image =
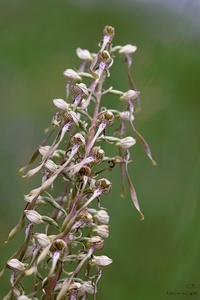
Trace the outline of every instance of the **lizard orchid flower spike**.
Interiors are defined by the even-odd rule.
[[[97,255],[96,251],[103,250],[105,238],[109,238],[109,224],[110,218],[106,208],[101,208],[102,196],[110,201],[114,201],[112,194],[108,196],[114,183],[115,176],[110,176],[114,182],[109,181],[104,175],[107,170],[114,172],[117,168],[122,175],[122,185],[121,196],[125,197],[125,182],[127,180],[132,201],[142,220],[144,216],[141,211],[136,192],[127,168],[131,162],[131,151],[137,140],[141,142],[149,158],[153,161],[150,149],[147,143],[133,125],[135,112],[138,108],[140,92],[136,89],[132,79],[130,69],[132,62],[132,56],[138,47],[133,45],[117,46],[112,46],[115,30],[112,26],[105,26],[97,52],[93,53],[86,49],[76,48],[76,54],[81,61],[79,67],[74,70],[68,67],[63,73],[66,78],[66,98],[56,98],[52,101],[56,110],[48,128],[47,135],[39,145],[26,166],[20,170],[21,174],[29,164],[36,163],[23,177],[28,178],[34,175],[38,175],[41,183],[24,196],[25,206],[18,222],[9,234],[6,243],[13,239],[20,230],[24,230],[25,239],[17,250],[6,263],[4,268],[0,273],[0,278],[7,268],[11,270],[10,283],[10,290],[4,299],[15,298],[19,300],[38,299],[47,300],[55,298],[59,300],[68,299],[72,300],[88,298],[90,293],[96,299],[98,281],[102,277],[103,269],[112,263],[112,259],[104,255]],[[121,91],[105,84],[106,80],[110,76],[111,68],[117,55],[125,56],[126,69],[129,86],[126,92]],[[134,136],[127,130],[130,123]],[[110,101],[109,96],[113,97],[115,101]],[[28,285],[23,285],[24,278]],[[111,157],[107,153],[112,153]],[[38,163],[35,158],[39,158]]]

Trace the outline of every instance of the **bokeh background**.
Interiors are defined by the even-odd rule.
[[[16,238],[8,244],[4,243],[10,230],[17,222],[24,205],[23,196],[33,188],[33,181],[29,182],[20,178],[17,170],[28,161],[35,148],[45,136],[44,129],[48,126],[55,109],[52,104],[53,98],[65,98],[65,86],[66,80],[62,74],[65,69],[78,67],[79,61],[75,54],[75,48],[80,47],[96,52],[105,25],[112,25],[116,30],[115,45],[135,44],[139,47],[134,56],[132,73],[138,89],[141,93],[142,110],[136,117],[135,126],[149,142],[157,166],[153,167],[138,142],[133,151],[133,162],[130,172],[133,179],[145,220],[141,222],[128,194],[126,199],[120,199],[120,175],[112,173],[113,190],[103,205],[107,207],[111,218],[110,227],[110,236],[106,241],[103,253],[113,258],[113,264],[103,270],[103,275],[98,286],[98,299],[143,299],[189,299],[186,295],[169,295],[168,292],[177,293],[196,292],[190,298],[200,300],[200,237],[199,197],[200,161],[199,149],[200,81],[200,1],[186,0],[171,1],[159,0],[109,0],[42,0],[0,0],[0,92],[1,96],[0,121],[1,138],[0,157],[0,269],[20,244],[23,235]],[[125,66],[119,60],[108,82],[115,87],[126,91],[129,87],[123,70]],[[0,299],[8,291],[10,270],[7,270],[0,282]],[[114,104],[110,102],[106,105],[110,107]]]

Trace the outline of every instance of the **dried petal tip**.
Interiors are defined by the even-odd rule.
[[[121,48],[119,51],[119,53],[122,53],[129,54],[133,53],[137,50],[137,46],[129,44],[126,45],[122,47]]]
[[[144,215],[140,212],[140,216],[141,220],[144,220],[145,219]]]

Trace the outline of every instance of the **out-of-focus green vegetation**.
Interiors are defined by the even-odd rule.
[[[103,270],[103,276],[99,283],[98,299],[171,299],[167,292],[196,292],[192,299],[199,299],[200,295],[199,269],[200,251],[200,241],[199,237],[200,225],[199,213],[200,209],[199,181],[200,175],[199,135],[200,89],[200,36],[195,26],[197,12],[193,0],[186,10],[173,12],[161,5],[145,4],[112,1],[56,1],[0,0],[0,75],[1,107],[0,111],[1,145],[0,155],[1,163],[0,183],[1,187],[0,218],[1,239],[0,244],[0,267],[2,268],[9,257],[20,244],[23,235],[16,238],[8,244],[3,244],[10,230],[17,222],[24,206],[23,195],[38,184],[37,180],[22,180],[17,173],[19,168],[28,161],[33,151],[44,137],[43,129],[47,127],[55,110],[52,104],[53,98],[65,98],[65,79],[62,74],[66,68],[78,67],[79,62],[75,54],[76,47],[87,48],[93,52],[97,51],[104,25],[113,25],[116,29],[115,45],[136,44],[138,49],[134,56],[132,72],[137,88],[141,91],[142,111],[136,115],[135,126],[149,142],[157,166],[153,168],[138,141],[133,152],[133,162],[130,172],[135,184],[142,211],[145,215],[145,220],[141,222],[128,194],[126,199],[120,199],[120,176],[115,169],[112,174],[108,174],[113,182],[113,189],[110,195],[104,199],[102,205],[106,206],[111,217],[110,236],[106,242],[103,253],[114,259],[113,264]],[[122,62],[118,61],[111,71],[109,82],[115,87],[125,91],[129,88]],[[4,277],[0,280],[0,297],[8,291],[10,270],[7,270]],[[173,295],[173,299],[189,299],[186,295]],[[114,106],[110,101],[106,107]]]

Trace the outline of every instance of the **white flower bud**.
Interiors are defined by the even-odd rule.
[[[134,119],[134,115],[132,114],[130,119],[130,112],[128,111],[122,111],[124,112],[120,112],[119,115],[118,115],[121,121],[129,121],[131,119],[132,122]]]
[[[95,250],[99,250],[103,248],[104,242],[104,240],[99,236],[95,236],[91,237],[88,241],[88,245],[91,247],[94,247]]]
[[[39,213],[34,210],[25,210],[24,212],[29,221],[34,222],[32,223],[39,224],[44,223],[42,219],[42,217]]]
[[[91,61],[93,58],[90,52],[86,49],[77,48],[76,51],[77,56],[81,59],[83,60],[87,60]]]
[[[68,69],[64,71],[63,75],[69,78],[69,79],[76,80],[81,80],[81,78],[78,74],[78,73],[71,69]]]
[[[139,91],[129,90],[123,94],[120,98],[120,100],[127,101],[133,100],[137,98],[138,97],[140,93]]]
[[[117,141],[116,145],[119,146],[124,149],[128,149],[134,145],[135,145],[136,141],[136,139],[132,138],[134,137],[129,136],[127,137],[126,137],[122,139],[118,142]]]
[[[25,270],[25,268],[24,264],[17,259],[13,258],[14,259],[10,259],[7,263],[7,265],[11,268],[21,271]]]
[[[62,99],[54,99],[53,102],[56,107],[60,109],[65,111],[68,110],[70,105],[67,103]]]
[[[50,243],[50,241],[46,234],[40,233],[35,233],[33,236],[38,242],[42,247],[45,247],[49,245]]]
[[[121,48],[119,51],[119,53],[123,53],[128,54],[134,53],[137,49],[137,46],[131,45],[132,44],[128,44],[122,47]]]
[[[40,146],[38,150],[39,150],[39,151],[42,156],[46,156],[48,154],[51,147],[52,146],[47,145],[45,146]]]
[[[102,255],[100,256],[93,256],[93,257],[90,262],[91,262],[92,265],[105,266],[107,266],[111,264],[112,263],[112,259],[109,258],[109,257]]]
[[[109,235],[109,229],[107,225],[98,225],[97,227],[92,230],[98,235],[103,238],[107,238]]]
[[[108,224],[109,222],[109,217],[108,213],[104,210],[99,210],[94,216],[96,220],[100,223],[104,224]]]
[[[53,161],[49,159],[49,160],[46,161],[44,165],[45,165],[45,169],[46,167],[49,171],[54,172],[56,171],[58,167]]]
[[[17,300],[31,300],[31,298],[30,298],[25,295],[22,295],[18,297]]]
[[[91,281],[86,281],[82,283],[82,287],[86,293],[93,294],[97,291],[96,290],[94,286],[93,286]]]

